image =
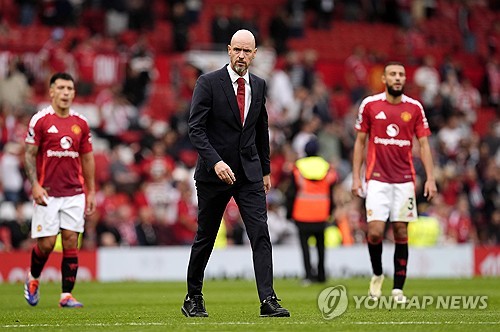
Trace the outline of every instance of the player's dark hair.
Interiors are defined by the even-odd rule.
[[[391,62],[387,62],[384,67],[384,74],[385,72],[387,67],[392,65],[396,65],[404,67],[404,64],[402,62],[396,61],[389,61]]]
[[[73,77],[69,74],[65,72],[58,72],[53,75],[50,80],[50,85],[54,84],[57,79],[68,80],[73,82],[74,84],[74,80]]]

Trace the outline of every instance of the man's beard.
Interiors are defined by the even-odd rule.
[[[234,68],[234,69],[240,76],[244,74],[246,72],[247,68],[245,65],[239,63],[235,63]]]
[[[392,96],[394,97],[398,97],[402,95],[404,90],[404,88],[402,88],[399,90],[394,90],[391,86],[387,85],[386,85],[388,93]]]

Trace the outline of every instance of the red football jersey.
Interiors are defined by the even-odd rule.
[[[425,114],[421,103],[403,94],[400,104],[392,104],[387,102],[385,92],[364,98],[360,106],[355,126],[356,130],[367,133],[369,137],[368,148],[366,159],[366,181],[372,179],[389,183],[401,183],[415,181],[415,173],[412,160],[412,152],[413,138],[431,135]]]
[[[97,55],[96,51],[92,47],[84,45],[84,46],[78,48],[74,53],[74,57],[77,65],[79,76],[79,80],[85,82],[94,82],[94,62]]]
[[[47,191],[49,195],[55,197],[72,196],[83,193],[83,181],[80,157],[81,155],[92,151],[92,140],[89,126],[87,120],[75,111],[70,110],[68,117],[62,118],[57,115],[52,107],[52,105],[34,114],[29,124],[28,132],[25,141],[28,144],[33,144],[39,147],[37,158],[37,174],[39,182]]]

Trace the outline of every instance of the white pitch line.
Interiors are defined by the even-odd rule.
[[[458,322],[453,321],[431,322],[427,321],[417,322],[410,321],[408,322],[355,322],[343,323],[347,325],[349,324],[360,325],[429,325],[456,324],[475,325],[499,325],[500,323],[500,322],[480,322],[460,321],[456,321]]]
[[[110,327],[117,326],[115,327],[126,326],[168,326],[173,324],[163,323],[138,323],[132,322],[130,323],[97,323],[75,324],[68,325],[58,324],[12,324],[0,326],[2,328],[13,328],[36,327],[78,327],[76,326],[85,327]]]
[[[1,328],[22,328],[45,327],[109,327],[132,326],[170,326],[175,324],[170,323],[141,322],[141,323],[132,322],[130,323],[98,323],[76,324],[67,325],[59,324],[18,324],[0,325]],[[333,320],[331,321],[337,324],[348,325],[445,325],[453,324],[468,325],[500,325],[500,322],[481,322],[459,321],[450,321],[434,322],[424,321],[418,322],[410,321],[396,322],[398,321],[380,322],[340,322]],[[234,325],[258,325],[267,324],[268,321],[264,320],[261,322],[212,322],[204,320],[197,322],[187,322],[186,325],[219,325],[223,326]],[[279,324],[288,325],[305,325],[303,324],[311,325],[311,322],[293,322],[283,321]],[[175,323],[176,326],[179,323]]]

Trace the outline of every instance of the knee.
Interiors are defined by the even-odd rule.
[[[408,235],[406,230],[402,231],[396,232],[394,234],[394,241],[397,243],[406,243],[408,239]]]
[[[55,239],[53,240],[49,238],[46,238],[37,242],[38,247],[41,252],[48,255],[49,254],[52,252],[55,246]]]
[[[383,233],[375,232],[369,232],[367,236],[367,239],[368,243],[373,244],[379,244],[383,239]]]
[[[394,238],[396,242],[402,242],[407,241],[408,236],[407,227],[404,223],[403,225],[394,228]]]
[[[62,245],[64,249],[68,249],[77,248],[78,244],[78,233],[72,233],[70,234],[64,234],[62,237]]]

